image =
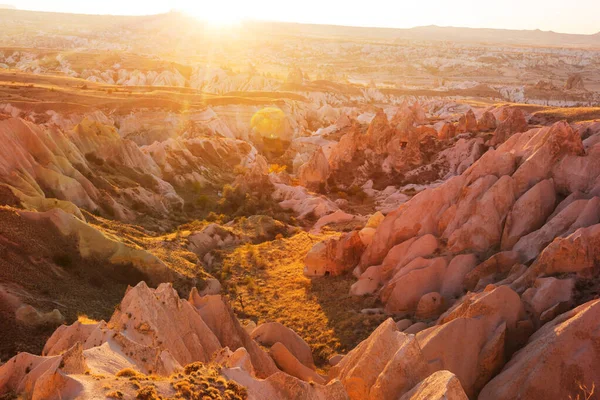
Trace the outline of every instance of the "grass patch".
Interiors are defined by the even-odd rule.
[[[248,244],[238,247],[227,253],[222,252],[220,262],[213,273],[221,276],[221,281],[235,311],[239,317],[252,319],[258,323],[277,321],[294,330],[310,345],[317,365],[326,368],[329,357],[338,352],[347,352],[368,336],[386,318],[381,315],[365,315],[360,313],[360,309],[375,307],[378,301],[377,297],[354,297],[349,295],[350,286],[356,281],[350,274],[342,276],[310,279],[303,275],[303,258],[314,244],[325,237],[309,235],[304,231],[288,238],[282,238],[259,244]]]

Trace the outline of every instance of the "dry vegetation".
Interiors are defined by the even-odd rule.
[[[574,107],[572,108],[548,108],[538,111],[533,114],[532,119],[537,120],[542,120],[548,123],[553,123],[562,120],[566,120],[570,123],[600,119],[600,107]]]
[[[346,352],[368,336],[385,318],[380,315],[368,315],[359,313],[361,309],[372,307],[378,300],[374,297],[355,298],[349,295],[349,288],[355,280],[350,274],[334,277],[308,279],[303,274],[303,258],[313,245],[326,236],[316,236],[301,232],[289,238],[281,238],[255,245],[249,244],[237,248],[230,252],[220,252],[221,262],[211,271],[225,283],[227,291],[236,312],[240,318],[249,318],[258,323],[277,321],[294,330],[311,346],[317,365],[324,367],[329,357],[338,352]]]
[[[235,382],[229,380],[221,375],[221,369],[218,365],[195,362],[186,366],[182,370],[168,377],[143,374],[131,368],[122,369],[116,373],[116,380],[108,380],[103,386],[106,398],[122,399],[131,397],[128,393],[133,391],[136,399],[149,400],[190,399],[235,400],[242,400],[247,398],[247,390]],[[125,380],[125,385],[121,382]]]

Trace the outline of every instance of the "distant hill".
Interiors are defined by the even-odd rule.
[[[357,39],[400,43],[406,41],[429,41],[516,45],[555,47],[573,47],[600,48],[600,33],[587,35],[558,33],[552,31],[473,28],[426,26],[406,29],[394,28],[366,27],[310,24],[267,21],[246,21],[236,28],[241,32],[252,32],[264,35],[321,37],[331,39]],[[26,22],[31,27],[43,28],[47,23],[59,24],[64,28],[85,27],[99,32],[103,30],[111,31],[117,26],[123,25],[135,31],[148,31],[160,29],[176,30],[181,33],[198,31],[197,26],[203,23],[183,13],[175,12],[155,15],[137,16],[88,15],[17,10],[12,5],[0,5],[0,19],[5,18]]]
[[[600,33],[588,35],[559,33],[551,31],[531,30],[519,30],[497,29],[445,27],[435,26],[426,26],[407,29],[398,29],[397,40],[453,41],[458,42],[485,43],[496,43],[520,45],[553,46],[600,47]]]
[[[7,4],[0,4],[0,9],[15,9],[17,8],[13,5]]]

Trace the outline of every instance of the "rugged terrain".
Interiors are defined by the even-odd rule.
[[[453,32],[453,46],[440,42],[437,28],[408,31],[256,23],[219,33],[182,14],[113,18],[59,14],[50,15],[16,10],[1,10],[0,107],[0,398],[65,398],[438,399],[593,399],[600,376],[600,271],[600,116],[595,38],[522,33],[522,40],[508,39],[500,32],[488,32],[474,44],[461,29]],[[566,50],[550,47],[549,39],[568,43]]]

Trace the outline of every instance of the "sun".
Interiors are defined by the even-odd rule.
[[[197,6],[193,5],[189,5],[184,11],[188,14],[198,19],[207,23],[211,26],[216,28],[231,27],[240,23],[244,18],[243,10],[238,7],[233,7],[225,2],[218,4],[214,4],[208,5],[203,2],[198,2]]]

